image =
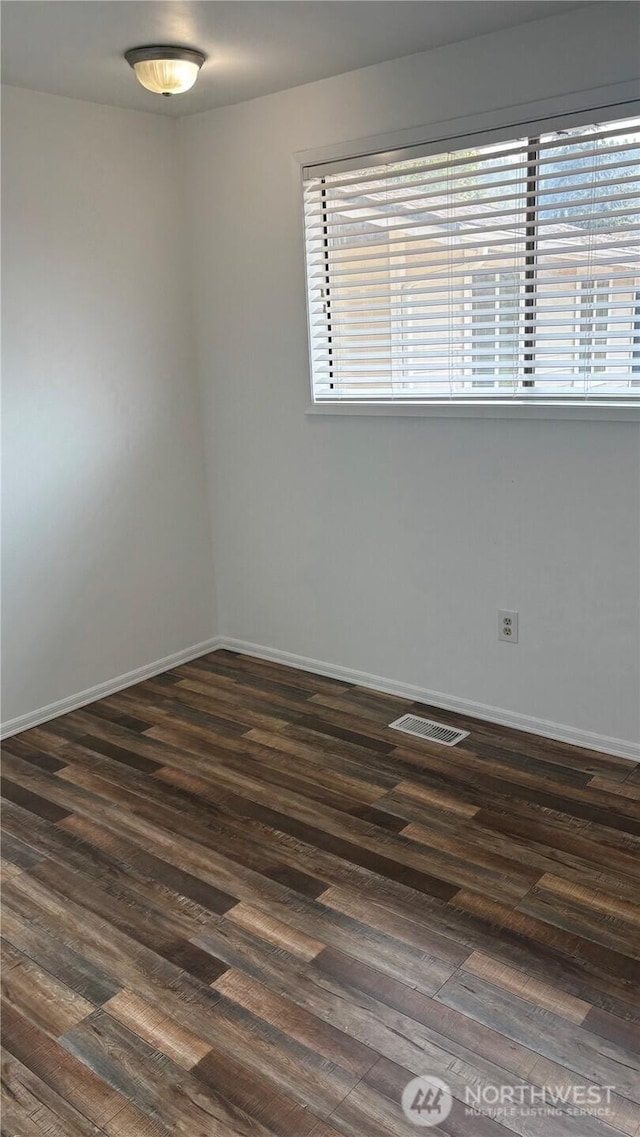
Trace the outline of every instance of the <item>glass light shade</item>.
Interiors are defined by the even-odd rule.
[[[150,91],[167,96],[185,92],[193,86],[197,78],[200,67],[198,63],[177,59],[153,59],[136,62],[133,66],[137,77],[142,86]]]

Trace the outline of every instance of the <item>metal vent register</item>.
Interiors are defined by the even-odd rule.
[[[426,740],[449,746],[454,746],[469,735],[469,731],[464,731],[414,715],[406,714],[391,723],[389,727]]]

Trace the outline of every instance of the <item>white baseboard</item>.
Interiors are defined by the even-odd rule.
[[[219,637],[214,637],[92,687],[58,701],[2,723],[0,727],[0,738],[6,738],[103,698],[116,692],[216,650],[223,645]]]
[[[41,724],[201,656],[223,648],[368,688],[414,701],[426,703],[476,718],[601,752],[609,753],[635,761],[640,761],[640,744],[590,732],[446,694],[265,646],[223,636],[217,636],[126,673],[105,682],[1,724],[0,738],[5,738]]]
[[[640,761],[640,744],[587,731],[574,727],[545,720],[400,682],[287,652],[240,640],[221,636],[217,647],[248,655],[379,691],[439,707],[473,717],[593,750],[608,753],[634,761]]]

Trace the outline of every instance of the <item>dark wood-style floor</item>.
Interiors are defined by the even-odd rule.
[[[401,1113],[400,1091],[415,1074],[432,1073],[450,1083],[455,1099],[450,1117],[432,1132],[461,1137],[601,1137],[640,1134],[639,983],[640,774],[631,763],[429,708],[432,717],[472,730],[455,750],[402,737],[385,725],[411,706],[407,702],[223,650],[6,741],[4,748],[4,896],[3,1133],[11,1137],[147,1137],[176,1134],[186,1137],[398,1137],[419,1132]],[[592,1082],[615,1087],[608,1117],[473,1116],[464,1113],[464,1087],[490,1084],[573,1085]]]

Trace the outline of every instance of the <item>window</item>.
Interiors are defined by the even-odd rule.
[[[638,253],[640,225],[640,118],[533,133],[519,139],[467,140],[464,148],[427,153],[416,149],[304,169],[305,234],[313,396],[315,403],[576,402],[628,404],[640,397],[640,271]]]
[[[472,352],[473,366],[473,387],[486,386],[493,387],[495,383],[511,388],[511,378],[516,362],[515,355],[518,327],[518,276],[514,273],[485,273],[475,273],[471,279],[471,324],[469,332],[476,346]],[[487,356],[486,347],[493,353]]]

